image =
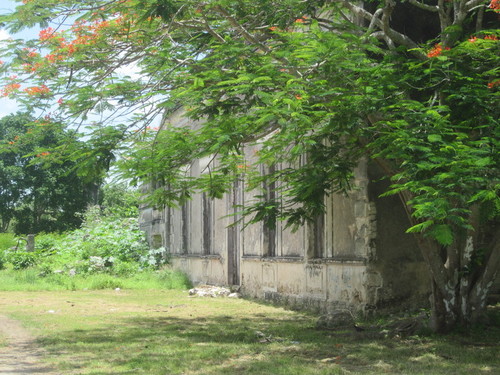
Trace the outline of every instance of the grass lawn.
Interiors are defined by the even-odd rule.
[[[382,337],[377,331],[356,332],[350,329],[342,331],[320,331],[315,329],[315,317],[242,299],[188,297],[187,291],[169,290],[99,290],[95,291],[75,291],[29,292],[7,291],[0,292],[0,313],[20,320],[39,338],[39,342],[49,353],[48,362],[64,374],[146,374],[150,375],[195,374],[281,374],[285,375],[326,374],[500,374],[499,324],[467,335],[429,336],[415,336],[407,338]]]

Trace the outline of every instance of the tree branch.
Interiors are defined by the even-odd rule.
[[[426,56],[418,50],[419,45],[412,40],[412,39],[405,35],[398,32],[390,27],[389,20],[395,5],[394,0],[388,0],[385,7],[383,9],[382,19],[380,19],[364,9],[348,1],[343,1],[343,4],[353,13],[369,21],[381,29],[388,38],[392,40],[395,44],[402,45],[408,48],[414,56],[422,60],[426,59]]]
[[[219,5],[214,8],[227,19],[232,26],[236,28],[245,39],[249,42],[256,45],[264,52],[268,53],[272,50],[263,44],[246,30],[233,16],[229,14],[229,12]]]
[[[477,17],[476,24],[476,32],[479,32],[482,28],[483,24],[483,20],[485,9],[484,7],[481,7],[479,10]]]
[[[475,7],[480,5],[482,4],[486,5],[484,0],[470,0],[465,3],[465,7],[467,11],[469,11]]]
[[[478,283],[481,283],[483,287],[487,285],[493,281],[498,272],[500,268],[500,228],[497,226],[495,233],[491,242],[489,243],[491,244],[490,248],[492,249],[485,266],[485,270],[480,279]]]
[[[446,12],[445,1],[443,0],[439,0],[438,3],[438,12],[440,20],[441,32],[444,32],[446,28],[450,25],[451,22]]]
[[[438,12],[438,6],[429,5],[421,2],[417,0],[409,0],[409,3],[421,9],[432,12]]]

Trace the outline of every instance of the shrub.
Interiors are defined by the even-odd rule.
[[[138,217],[139,199],[140,195],[139,191],[131,188],[125,184],[115,183],[107,184],[102,187],[102,200],[101,204],[104,210],[109,216],[113,216],[119,218],[134,218]]]
[[[142,267],[147,268],[157,269],[169,262],[168,254],[165,248],[161,247],[157,249],[149,249],[146,254],[142,255],[139,260]]]
[[[55,233],[41,233],[36,236],[35,241],[35,250],[41,254],[51,255],[55,253],[58,245],[61,240],[66,235]]]
[[[5,250],[5,257],[0,253],[0,268],[7,262],[12,264],[12,268],[2,272],[17,272],[24,275],[30,270],[30,283],[24,280],[22,284],[28,285],[32,289],[38,286],[31,283],[32,276],[36,278],[40,288],[69,289],[83,288],[94,289],[120,288],[124,285],[134,288],[142,288],[151,287],[164,289],[183,288],[190,283],[183,274],[169,270],[156,271],[169,262],[168,253],[164,248],[149,249],[144,233],[140,230],[137,218],[120,218],[115,214],[103,213],[99,207],[90,207],[83,216],[83,223],[80,229],[61,234],[49,233],[38,234],[35,239],[35,252]],[[16,242],[12,240],[9,245]]]
[[[37,262],[38,258],[38,254],[31,252],[13,252],[8,254],[8,260],[12,265],[15,270],[25,269],[29,267],[34,266]]]
[[[39,264],[43,275],[48,275],[56,271],[69,272],[86,275],[104,273],[123,276],[130,275],[142,269],[157,269],[160,265],[165,263],[164,257],[160,251],[150,251],[144,233],[140,230],[137,219],[129,218],[118,218],[114,215],[110,216],[102,213],[99,207],[95,206],[88,209],[83,218],[82,228],[61,235],[53,234],[41,234],[36,237],[35,244],[37,251],[40,255]]]

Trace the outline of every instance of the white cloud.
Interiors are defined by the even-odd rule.
[[[116,71],[119,75],[123,77],[127,76],[131,78],[131,79],[138,80],[144,78],[144,77],[145,76],[140,73],[141,69],[140,68],[137,64],[136,62],[125,65],[123,65],[117,69],[116,70]]]
[[[0,98],[0,118],[16,112],[19,110],[17,103],[13,100],[6,98]]]
[[[5,30],[0,30],[0,40],[6,40],[12,37],[11,36],[6,30]]]

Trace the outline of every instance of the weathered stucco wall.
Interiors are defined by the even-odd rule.
[[[220,200],[210,200],[202,194],[195,194],[192,200],[179,209],[154,210],[148,207],[141,208],[141,226],[146,231],[153,246],[165,246],[171,254],[173,265],[187,273],[193,282],[223,285],[240,285],[244,295],[280,302],[291,306],[326,311],[342,308],[367,312],[382,308],[399,306],[423,300],[428,292],[427,272],[410,235],[404,235],[407,224],[405,214],[396,198],[377,198],[385,187],[383,182],[379,182],[376,168],[362,161],[355,172],[354,187],[348,197],[337,195],[326,198],[326,213],[311,224],[304,226],[293,232],[278,221],[274,230],[257,223],[244,227],[236,221],[234,204],[244,204],[255,198],[255,194],[244,190],[244,181],[235,183],[233,190]],[[194,176],[204,172],[211,159],[196,161],[187,172]],[[259,145],[247,148],[249,163]],[[181,121],[179,112],[170,119]]]
[[[372,182],[369,189],[369,196],[376,206],[376,226],[377,234],[374,238],[374,246],[376,250],[370,264],[371,269],[383,276],[383,284],[378,291],[377,308],[387,308],[404,304],[409,306],[416,305],[422,306],[422,302],[426,302],[430,292],[430,278],[428,269],[415,242],[413,235],[405,233],[410,224],[402,204],[397,196],[379,198],[381,194],[388,189],[389,181],[380,180],[381,174],[375,165],[371,165],[369,169],[370,178]]]

